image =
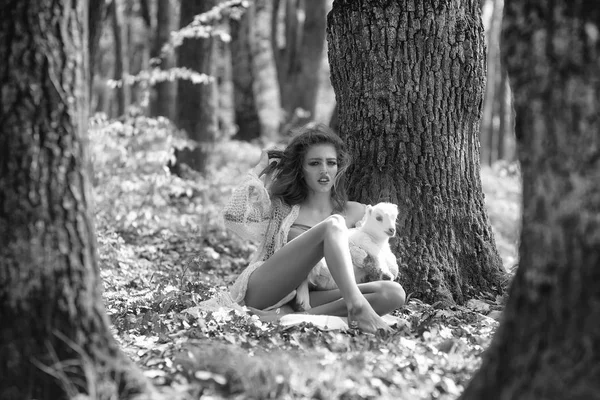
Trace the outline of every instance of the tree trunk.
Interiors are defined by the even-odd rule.
[[[499,147],[499,158],[511,162],[517,160],[516,147],[516,141],[514,129],[514,111],[512,93],[506,68],[503,65],[502,70],[501,92],[502,94],[500,99],[501,103],[499,116],[500,120],[499,128],[501,140]]]
[[[160,69],[167,70],[176,66],[175,54],[170,52],[161,56],[161,48],[169,40],[171,31],[175,30],[177,25],[176,10],[171,0],[157,0],[157,8],[156,33],[153,50],[153,57],[161,58]],[[177,114],[176,113],[177,85],[175,81],[166,81],[158,82],[155,87],[156,93],[152,106],[152,115],[157,116],[163,116],[174,122]]]
[[[288,122],[293,119],[298,110],[304,110],[302,119],[296,116],[297,124],[302,125],[308,121],[314,119],[316,103],[319,86],[320,69],[325,45],[325,36],[327,5],[325,0],[310,1],[300,0],[288,0],[286,10],[285,42],[280,44],[275,42],[278,66],[278,76],[283,108]]]
[[[235,139],[248,140],[260,138],[266,141],[277,141],[281,120],[280,96],[271,38],[272,2],[265,0],[258,0],[250,4],[246,12],[239,21],[232,21],[231,25],[232,33],[232,68],[234,91],[235,118],[238,129]]]
[[[232,40],[231,45],[233,82],[234,96],[235,122],[238,128],[235,139],[249,141],[260,138],[261,136],[261,125],[254,94],[253,86],[252,55],[250,49],[250,40],[252,40],[250,33],[250,15],[247,11],[239,20],[230,20]]]
[[[186,164],[197,171],[204,172],[206,168],[211,150],[218,137],[218,120],[217,116],[218,102],[218,97],[216,77],[216,47],[215,38],[186,38],[178,51],[178,65],[212,77],[213,79],[207,83],[195,84],[189,80],[178,79],[177,112],[177,123],[180,128],[186,131],[190,138],[196,142],[198,146],[194,150],[187,149],[177,152],[177,162]],[[184,27],[192,22],[195,16],[209,10],[217,4],[218,0],[182,0],[180,8],[180,27]]]
[[[332,112],[331,117],[329,121],[329,124],[330,128],[337,132],[339,132],[339,109],[337,103],[336,103]]]
[[[94,62],[97,51],[98,48],[106,13],[106,5],[105,1],[93,1],[89,4],[88,19],[89,35],[88,46],[90,78],[89,79],[89,89],[93,88],[94,68]]]
[[[0,281],[0,314],[3,322],[0,326],[0,398],[4,400],[30,399],[49,400],[72,398],[79,392],[95,398],[126,398],[150,388],[142,374],[120,350],[110,331],[108,318],[103,305],[95,244],[95,234],[90,211],[91,197],[87,166],[86,141],[88,114],[88,84],[87,1],[21,0],[0,5],[0,32],[12,32],[0,42],[0,89],[3,95],[0,104],[0,118],[3,122],[0,132]]]
[[[356,1],[335,1],[328,17],[329,60],[332,72],[332,81],[338,105],[340,133],[347,143],[354,160],[349,172],[349,197],[368,204],[384,200],[397,203],[403,213],[404,224],[393,247],[401,266],[401,282],[410,293],[427,301],[461,302],[482,292],[500,292],[504,272],[485,209],[479,169],[479,125],[485,78],[485,48],[478,1],[443,2],[434,8],[428,1],[408,2],[408,7],[398,2]]]
[[[488,0],[483,7],[484,11],[484,16],[488,24],[486,33],[487,41],[487,65],[485,93],[484,99],[480,133],[481,149],[481,162],[490,166],[497,158],[497,154],[498,132],[494,122],[497,115],[495,106],[499,95],[499,85],[501,70],[499,43],[502,19],[503,0]]]
[[[125,9],[125,23],[128,43],[127,45],[129,60],[129,74],[136,75],[149,69],[150,53],[150,49],[152,45],[152,36],[154,31],[152,21],[149,14],[151,6],[147,0],[140,0],[137,2],[127,2]],[[130,85],[131,103],[140,109],[145,111],[148,106],[148,82],[142,80],[134,82]],[[143,24],[139,24],[141,18]]]
[[[127,23],[124,16],[125,14],[124,10],[125,6],[122,2],[124,0],[113,0],[111,7],[113,30],[115,49],[115,59],[114,80],[123,80],[124,76],[129,73],[129,65],[128,34]],[[121,81],[121,85],[116,88],[117,106],[117,115],[121,115],[125,114],[127,108],[131,102],[131,90],[130,86]]]
[[[151,30],[153,24],[151,15],[152,13],[152,5],[149,0],[141,0],[139,1],[140,9],[140,15],[144,22],[144,26],[148,29],[146,30]]]
[[[280,126],[282,121],[280,96],[271,38],[271,22],[273,6],[271,0],[256,0],[248,9],[250,23],[249,27],[250,35],[250,47],[253,76],[253,90],[261,127],[261,136],[270,141],[276,141],[278,136]]]
[[[522,1],[506,0],[501,53],[512,83],[516,114],[516,134],[523,179],[523,222],[519,252],[520,263],[512,284],[503,317],[481,366],[463,394],[462,399],[600,399],[600,290],[600,130],[600,67],[598,63],[600,12],[596,2],[558,0],[550,3],[542,0]]]
[[[232,58],[231,49],[231,43],[224,41],[217,41],[217,73],[218,97],[219,101],[218,106],[218,126],[223,138],[230,138],[235,135],[237,130],[235,122],[235,112],[234,99]],[[228,16],[221,24],[221,28],[231,35],[231,30]]]

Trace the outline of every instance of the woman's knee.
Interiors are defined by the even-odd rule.
[[[326,224],[326,234],[331,236],[334,235],[338,236],[348,231],[345,220],[342,216],[338,215],[331,215],[325,220]]]
[[[396,309],[401,307],[405,304],[406,298],[406,294],[403,288],[399,283],[392,281],[380,281],[380,293],[385,300],[391,308]]]

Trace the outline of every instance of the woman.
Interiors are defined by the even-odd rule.
[[[237,279],[231,290],[233,300],[252,309],[262,317],[269,313],[260,310],[277,310],[277,317],[292,311],[287,303],[295,297],[295,290],[323,256],[339,289],[310,292],[310,314],[347,316],[350,326],[369,332],[390,328],[380,316],[402,306],[405,300],[405,292],[397,282],[384,281],[356,284],[348,245],[348,228],[353,227],[365,214],[365,205],[347,200],[343,177],[349,163],[349,158],[342,140],[323,124],[311,124],[302,128],[283,151],[276,150],[264,151],[258,164],[248,175],[247,180],[235,190],[224,211],[225,225],[246,239],[260,240],[261,244],[248,266]]]

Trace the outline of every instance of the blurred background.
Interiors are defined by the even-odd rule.
[[[120,119],[138,115],[166,118],[180,133],[182,138],[192,138],[176,149],[170,164],[172,172],[179,173],[182,162],[199,172],[206,171],[217,144],[232,139],[263,145],[284,140],[290,129],[314,120],[337,128],[335,95],[330,82],[325,32],[327,15],[332,5],[332,0],[219,1],[177,0],[110,0],[98,27],[100,43],[91,60],[93,75],[91,95],[91,112],[109,120]],[[480,131],[482,166],[500,165],[509,167],[516,160],[510,85],[499,55],[499,42],[504,0],[481,0],[481,15],[487,43],[487,82]]]

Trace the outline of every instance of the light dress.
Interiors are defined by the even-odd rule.
[[[250,171],[243,182],[235,188],[230,199],[223,209],[223,215],[224,223],[227,229],[237,234],[244,239],[259,242],[260,246],[252,256],[248,265],[238,277],[230,289],[230,295],[233,302],[243,307],[250,275],[277,251],[287,243],[290,228],[299,215],[300,205],[290,206],[278,198],[271,200],[265,184],[254,171]],[[296,291],[294,290],[272,305],[264,309],[268,310],[279,307],[294,298]]]

